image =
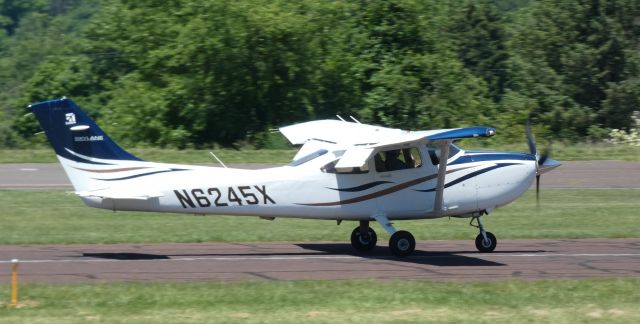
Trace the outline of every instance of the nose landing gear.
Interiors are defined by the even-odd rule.
[[[477,236],[475,240],[475,244],[478,251],[484,253],[488,253],[494,251],[497,244],[497,240],[495,236],[490,232],[485,231],[479,216],[475,216],[470,220],[470,225],[479,229],[480,233]],[[477,222],[477,225],[473,224],[474,220]]]

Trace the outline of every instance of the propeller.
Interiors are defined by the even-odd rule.
[[[545,173],[561,165],[560,162],[550,159],[549,157],[551,153],[551,144],[546,148],[541,155],[539,155],[537,149],[534,136],[532,132],[529,120],[527,120],[525,127],[527,142],[529,149],[530,153],[536,157],[536,203],[539,204],[539,198],[540,180],[541,174]]]

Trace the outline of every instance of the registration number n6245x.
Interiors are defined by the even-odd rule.
[[[216,206],[217,207],[236,206],[265,204],[277,204],[267,193],[266,185],[259,186],[257,185],[250,186],[246,186],[224,187],[220,188],[214,187],[204,189],[198,188],[191,189],[173,190],[176,196],[183,208],[191,208]]]

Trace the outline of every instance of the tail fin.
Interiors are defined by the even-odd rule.
[[[81,110],[69,98],[62,98],[38,103],[29,106],[35,115],[58,156],[72,161],[95,164],[103,164],[99,160],[115,160],[140,161],[140,159],[122,149],[110,138]]]
[[[142,169],[148,169],[148,167],[141,167],[141,164],[148,164],[121,148],[110,138],[81,110],[70,100],[70,99],[64,98],[37,103],[29,106],[30,110],[34,113],[59,159],[76,192],[83,192],[108,188],[112,186],[114,181],[122,177],[123,173],[131,172]]]

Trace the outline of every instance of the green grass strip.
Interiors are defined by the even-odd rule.
[[[304,242],[309,241],[348,241],[356,222],[345,222],[338,227],[334,221],[289,219],[278,218],[274,221],[267,221],[254,217],[210,216],[133,212],[115,212],[87,207],[74,194],[61,191],[29,191],[7,190],[0,192],[0,244],[56,244],[91,243],[211,242],[282,241]],[[637,237],[640,226],[640,189],[549,189],[542,191],[540,206],[536,205],[534,192],[530,191],[515,202],[484,217],[484,225],[500,239],[583,238],[624,238]],[[443,239],[474,239],[478,231],[468,225],[469,219],[443,218],[434,220],[400,221],[394,222],[397,228],[411,231],[418,240]],[[389,237],[375,222],[373,226],[378,233],[382,243]]]
[[[29,284],[21,287],[21,303],[18,309],[6,307],[6,299],[0,310],[0,323],[77,323],[96,322],[119,323],[298,323],[419,323],[524,323],[533,322],[556,323],[595,322],[612,323],[638,323],[640,319],[640,279],[589,279],[577,280],[470,282],[387,281],[304,281],[282,282],[204,283],[141,283],[62,285]],[[8,291],[8,285],[0,286],[0,291]]]

